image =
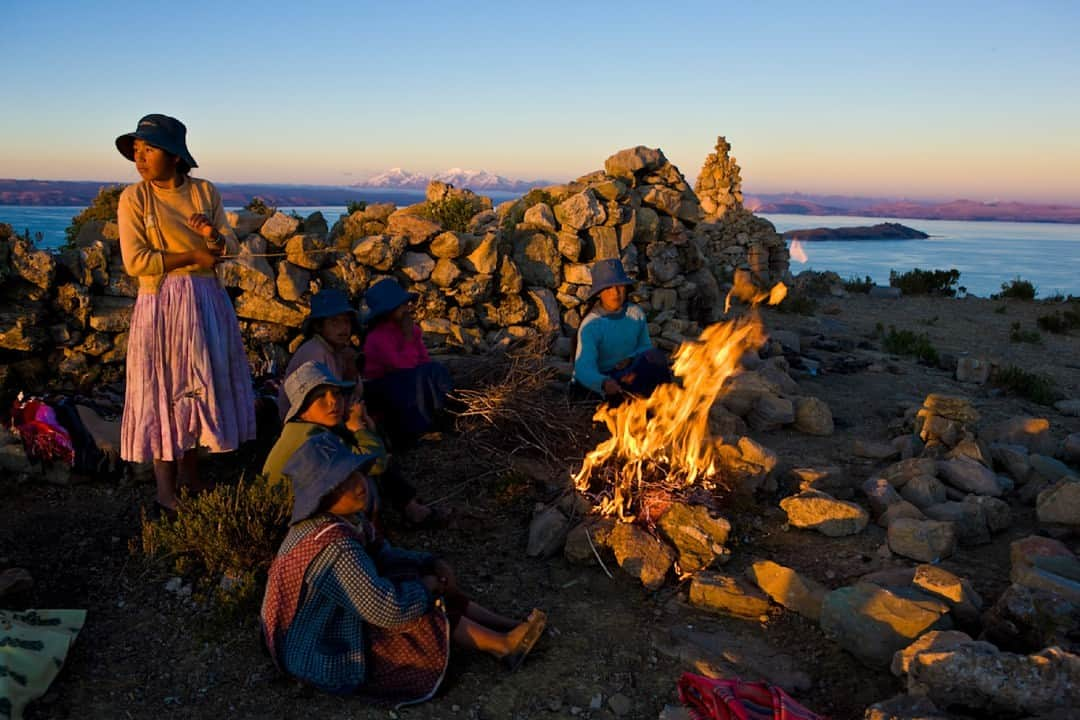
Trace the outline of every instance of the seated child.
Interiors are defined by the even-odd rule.
[[[346,418],[346,394],[354,390],[356,383],[338,379],[325,364],[310,361],[300,366],[286,378],[283,389],[290,404],[280,436],[267,457],[261,474],[273,485],[284,481],[282,469],[309,437],[326,433],[337,434],[358,453],[376,458],[370,472],[376,480],[382,495],[403,515],[407,524],[415,528],[432,528],[444,525],[447,517],[419,501],[414,488],[406,481],[389,455],[364,410],[362,400],[355,400],[355,394],[349,395],[352,405]]]
[[[449,658],[449,639],[500,658],[508,668],[516,669],[542,634],[547,617],[536,609],[525,622],[517,622],[485,609],[459,592],[451,566],[427,553],[404,551],[377,539],[364,522],[358,530],[344,518],[369,511],[372,495],[365,472],[375,458],[353,453],[335,434],[323,433],[307,440],[282,469],[293,486],[294,502],[291,527],[271,567],[261,613],[262,631],[274,661],[281,670],[328,693],[347,694],[361,692],[403,704],[430,699],[442,681]]]
[[[579,327],[573,377],[576,382],[610,401],[618,401],[624,393],[648,397],[658,385],[672,381],[672,376],[665,354],[652,345],[644,312],[638,305],[627,302],[628,287],[634,282],[626,275],[620,259],[598,260],[591,268],[593,282],[590,291],[590,308]]]
[[[352,336],[359,333],[359,320],[357,311],[350,304],[347,296],[340,290],[329,288],[318,291],[311,299],[310,311],[301,328],[306,340],[297,349],[287,366],[283,381],[305,362],[320,362],[327,366],[335,376],[344,380],[356,381],[360,378],[357,363],[357,350],[351,343]],[[289,401],[282,386],[278,394],[279,415],[283,421],[289,409]]]
[[[392,442],[407,446],[413,440],[434,428],[437,414],[446,407],[447,395],[453,388],[448,370],[444,365],[432,361],[424,345],[421,330],[412,317],[411,304],[418,294],[406,292],[394,279],[386,279],[372,286],[365,295],[368,311],[366,318],[367,332],[364,344],[365,361],[364,366],[365,388],[372,414],[385,425]]]

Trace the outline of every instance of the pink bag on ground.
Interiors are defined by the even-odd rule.
[[[28,456],[34,459],[65,462],[70,467],[74,462],[74,446],[69,433],[58,421],[54,410],[40,398],[31,398],[24,401],[20,398],[12,405],[11,420],[14,430],[22,439]]]
[[[691,716],[696,720],[827,720],[824,716],[816,714],[799,704],[780,688],[759,682],[750,682],[737,679],[715,679],[685,672],[678,681],[678,689],[680,700],[690,711]]]

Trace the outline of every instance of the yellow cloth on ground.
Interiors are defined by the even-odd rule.
[[[44,695],[61,668],[71,646],[85,622],[86,610],[28,610],[19,612],[0,609],[0,720],[22,720],[24,709],[28,703]]]

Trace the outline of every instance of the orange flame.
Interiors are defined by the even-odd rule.
[[[616,514],[625,521],[635,494],[640,494],[646,480],[661,475],[667,485],[688,485],[715,478],[722,463],[723,439],[712,434],[709,425],[710,409],[724,391],[725,380],[739,371],[741,357],[746,351],[760,347],[766,337],[764,328],[753,307],[764,301],[773,304],[780,302],[786,294],[786,288],[781,282],[766,292],[755,287],[746,279],[739,276],[725,302],[726,313],[733,297],[750,302],[751,312],[735,319],[714,324],[705,329],[698,339],[685,341],[674,353],[673,371],[679,382],[660,386],[648,398],[630,398],[619,406],[600,405],[593,420],[604,423],[611,435],[586,456],[581,469],[573,478],[576,486],[582,492],[594,491],[600,497],[599,512],[604,515]],[[599,489],[592,487],[597,479],[603,483]]]

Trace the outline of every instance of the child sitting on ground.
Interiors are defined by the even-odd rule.
[[[579,327],[573,377],[575,382],[604,397],[610,402],[618,402],[625,393],[647,397],[658,385],[673,381],[665,353],[653,347],[649,334],[647,320],[641,307],[627,301],[628,287],[634,283],[626,274],[620,259],[598,260],[591,268],[592,284],[589,295],[591,306]]]
[[[263,633],[273,659],[281,670],[326,692],[345,694],[361,692],[402,704],[425,701],[433,696],[444,676],[449,657],[449,641],[499,657],[509,669],[516,669],[542,634],[547,617],[537,609],[522,623],[486,610],[460,592],[450,565],[426,553],[404,551],[377,539],[365,522],[357,529],[344,518],[371,511],[372,493],[365,474],[375,457],[355,454],[333,433],[323,433],[307,440],[282,469],[293,488],[292,526],[271,567],[261,613]]]

